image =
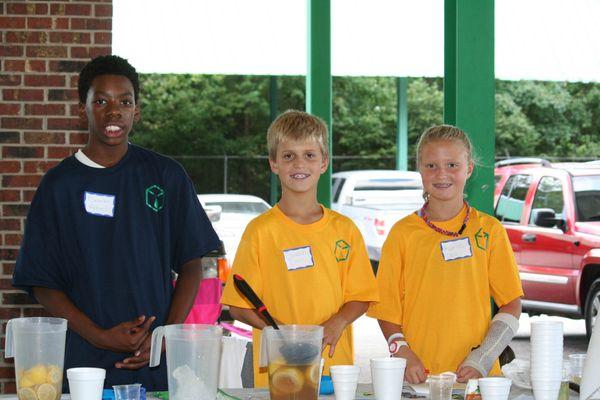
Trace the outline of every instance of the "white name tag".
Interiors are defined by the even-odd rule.
[[[284,250],[284,256],[287,268],[290,271],[310,267],[312,267],[314,264],[313,258],[310,246],[296,248],[292,249]]]
[[[115,197],[114,195],[101,194],[86,191],[84,194],[84,206],[86,211],[90,214],[100,216],[110,217],[114,217]]]
[[[467,258],[472,256],[472,251],[469,239],[467,237],[458,239],[441,242],[441,248],[443,256],[445,261],[451,261],[456,259]]]

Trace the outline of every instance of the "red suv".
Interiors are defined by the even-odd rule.
[[[503,224],[507,231],[517,261],[525,295],[523,305],[524,311],[585,318],[588,336],[600,309],[600,166],[596,163],[570,163],[552,164],[544,159],[507,159],[496,164],[494,201],[495,215]]]

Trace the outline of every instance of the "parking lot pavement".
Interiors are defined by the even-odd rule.
[[[569,354],[586,352],[588,343],[585,333],[585,324],[584,320],[572,319],[556,317],[540,316],[529,317],[527,314],[523,314],[520,319],[520,323],[519,330],[511,345],[518,359],[529,359],[530,345],[529,347],[530,324],[537,319],[542,318],[563,321],[564,337],[564,353],[565,357]],[[388,356],[387,345],[376,320],[362,315],[354,324],[355,362],[360,368],[359,382],[366,383],[371,381],[370,373],[369,360],[371,358]]]

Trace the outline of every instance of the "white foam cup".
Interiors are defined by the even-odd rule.
[[[502,377],[487,377],[485,378],[480,378],[478,381],[480,392],[482,396],[482,400],[507,400],[509,396],[512,381],[510,379]]]
[[[105,369],[99,368],[88,368],[82,367],[80,368],[71,368],[66,371],[69,384],[70,396],[70,400],[101,400],[102,397],[104,381],[106,373]]]
[[[558,396],[562,379],[536,379],[532,377],[531,383],[535,400],[556,400]]]
[[[404,377],[404,373],[406,366],[406,360],[402,358],[387,357],[385,358],[375,358],[370,360],[371,372],[375,397],[378,400],[396,400],[400,398],[402,393],[402,388]]]
[[[360,367],[353,365],[339,365],[335,366],[330,366],[330,372],[334,389],[334,395],[336,400],[351,400],[355,398],[356,391],[358,383],[358,379],[360,371]]]

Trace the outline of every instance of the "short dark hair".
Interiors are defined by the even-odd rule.
[[[138,74],[134,67],[125,59],[115,55],[107,55],[94,58],[87,64],[83,68],[80,73],[78,83],[78,91],[80,102],[86,103],[87,94],[92,82],[97,76],[104,75],[119,75],[124,76],[129,79],[132,84],[134,91],[134,99],[137,104],[139,91],[139,79]]]

